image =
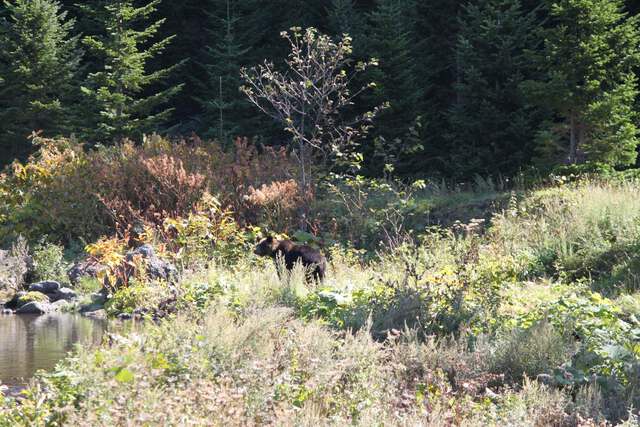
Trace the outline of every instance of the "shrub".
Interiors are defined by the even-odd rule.
[[[32,260],[29,254],[29,248],[26,240],[21,235],[12,243],[10,251],[0,251],[0,292],[14,293],[22,288],[28,278],[28,274],[32,267]]]
[[[557,382],[566,386],[577,387],[587,385],[591,378],[596,378],[606,398],[622,401],[629,405],[637,405],[638,372],[640,372],[640,348],[637,343],[640,336],[640,324],[635,317],[624,318],[623,313],[609,300],[596,293],[587,292],[582,295],[569,295],[540,306],[519,318],[518,323],[526,329],[541,319],[545,319],[562,335],[576,335],[579,340],[578,349],[569,361],[559,369],[554,370],[554,377]]]
[[[573,350],[572,346],[567,338],[563,337],[559,332],[550,325],[544,321],[524,330],[514,330],[507,333],[502,337],[495,350],[493,363],[495,372],[504,372],[511,382],[520,383],[525,377],[534,378],[539,374],[548,374],[565,362],[569,361]]]
[[[277,230],[281,232],[289,232],[291,228],[300,225],[296,217],[302,207],[310,202],[313,196],[309,194],[302,194],[295,179],[286,181],[277,181],[270,184],[264,184],[258,189],[249,186],[248,194],[244,197],[250,210],[257,213],[257,217],[254,221],[270,230]]]
[[[128,142],[103,156],[94,156],[93,166],[97,172],[96,180],[100,185],[99,191],[100,199],[111,214],[115,223],[123,229],[137,221],[159,225],[165,217],[181,215],[190,212],[191,208],[206,190],[206,177],[200,173],[187,171],[183,160],[166,154],[162,154],[149,158],[143,150],[138,149]]]
[[[332,225],[334,237],[351,242],[357,247],[365,247],[374,248],[382,242],[387,245],[398,245],[404,243],[411,231],[410,222],[413,215],[416,201],[416,193],[425,187],[424,181],[419,180],[410,185],[390,179],[380,180],[366,178],[362,176],[346,176],[332,175],[322,189],[321,200],[316,203],[315,208],[324,223]]]
[[[151,282],[135,278],[131,278],[127,286],[120,287],[112,294],[105,305],[106,310],[110,314],[126,313],[131,314],[136,310],[143,312],[155,308],[170,296],[169,289],[165,282],[155,281]]]
[[[64,246],[53,244],[43,241],[33,248],[34,280],[38,281],[49,280],[54,280],[64,284],[68,282],[67,271],[69,267],[68,263],[64,260]]]
[[[246,204],[244,197],[251,187],[256,188],[274,181],[286,181],[291,175],[293,165],[285,151],[266,148],[260,151],[246,139],[238,139],[233,148],[226,152],[215,142],[204,142],[195,137],[188,140],[167,140],[154,135],[146,138],[141,146],[126,141],[111,147],[101,147],[87,152],[79,142],[66,139],[53,140],[37,138],[38,151],[24,164],[16,162],[7,173],[0,175],[0,195],[4,203],[0,208],[0,241],[9,241],[21,233],[34,242],[47,233],[53,242],[67,243],[76,240],[92,241],[116,228],[122,234],[132,224],[138,222],[161,226],[166,218],[185,217],[192,213],[194,207],[207,193],[217,195],[222,207],[231,209],[237,221],[244,223],[258,217],[254,207]]]
[[[97,272],[97,279],[105,285],[113,289],[127,284],[130,276],[130,270],[125,262],[127,246],[127,240],[116,237],[108,238],[105,237],[92,244],[87,245],[86,252],[88,253],[90,262],[106,267]]]
[[[299,302],[301,313],[304,317],[318,317],[339,328],[363,328],[370,316],[372,332],[379,337],[385,337],[387,332],[393,329],[416,328],[423,336],[434,334],[441,336],[460,333],[463,329],[473,328],[476,333],[487,330],[495,320],[500,302],[498,282],[500,278],[492,279],[482,275],[472,276],[466,270],[465,262],[458,257],[467,258],[469,250],[473,251],[473,244],[466,240],[460,240],[449,235],[445,237],[434,236],[428,245],[419,246],[407,244],[388,250],[382,250],[380,259],[371,263],[367,268],[372,272],[366,285],[347,290],[326,286],[311,293]],[[474,264],[468,269],[475,268],[478,264]]]
[[[81,277],[78,282],[75,286],[75,290],[82,295],[88,295],[99,292],[103,287],[103,283],[99,280],[95,278],[91,277]]]
[[[194,268],[205,264],[215,257],[227,263],[233,263],[246,253],[247,238],[249,238],[249,243],[253,242],[250,230],[246,236],[234,219],[231,211],[223,209],[219,201],[206,193],[203,198],[193,207],[194,212],[185,217],[169,218],[165,219],[161,236],[162,241],[173,256],[174,260],[184,268]]]

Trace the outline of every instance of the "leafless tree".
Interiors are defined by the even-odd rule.
[[[354,63],[350,57],[352,53],[352,40],[346,33],[338,42],[312,28],[304,30],[295,27],[289,31],[282,32],[281,36],[290,43],[291,51],[287,58],[284,71],[279,71],[272,62],[267,61],[256,67],[240,70],[245,83],[241,89],[260,110],[282,124],[292,136],[291,144],[300,166],[299,184],[305,193],[313,184],[313,165],[331,166],[338,160],[349,160],[349,156],[355,154],[353,147],[357,139],[367,133],[373,119],[383,106],[378,107],[351,120],[345,119],[344,109],[353,104],[355,98],[368,88],[376,85],[370,83],[353,92],[349,89],[356,75],[377,64],[376,60]]]

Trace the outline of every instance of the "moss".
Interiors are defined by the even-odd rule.
[[[25,295],[19,298],[18,302],[20,306],[24,305],[31,302],[48,302],[49,298],[44,294],[40,292],[32,291],[33,292],[29,292]]]

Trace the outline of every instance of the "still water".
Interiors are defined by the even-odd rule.
[[[59,313],[38,316],[16,315],[0,316],[0,382],[6,385],[13,386],[21,385],[30,379],[37,370],[41,369],[50,370],[78,343],[84,346],[99,345],[107,325],[107,321],[91,319],[74,314]]]

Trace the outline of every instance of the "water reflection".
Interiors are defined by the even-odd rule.
[[[10,316],[0,316],[0,381],[7,385],[18,385],[23,383],[27,380],[39,369],[52,369],[60,359],[64,358],[68,352],[72,350],[75,343],[79,343],[83,345],[99,345],[106,327],[106,321],[86,318],[78,315],[62,313],[56,313],[39,316],[16,315]]]

